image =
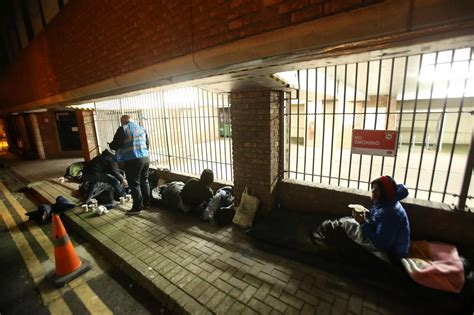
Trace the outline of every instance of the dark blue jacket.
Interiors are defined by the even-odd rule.
[[[365,236],[370,239],[376,248],[387,253],[392,256],[399,258],[406,257],[408,253],[410,242],[410,228],[408,218],[405,210],[399,201],[408,196],[408,191],[404,185],[397,185],[397,191],[395,200],[377,203],[372,208],[367,221],[361,224],[362,231]]]

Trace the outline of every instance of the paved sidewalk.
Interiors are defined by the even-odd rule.
[[[422,313],[419,308],[398,297],[387,296],[366,285],[353,283],[351,279],[328,273],[300,263],[255,249],[243,230],[234,226],[220,228],[183,214],[157,209],[142,212],[139,216],[129,216],[124,213],[131,206],[126,204],[110,211],[107,215],[99,216],[89,213],[83,213],[81,208],[74,209],[62,217],[68,227],[76,229],[96,246],[107,258],[150,292],[169,309],[177,313],[283,314],[407,314]],[[30,184],[31,188],[51,203],[59,193],[70,197],[76,185],[63,184],[52,179]]]
[[[237,227],[218,228],[183,215],[159,210],[144,212],[139,216],[131,217],[125,214],[127,206],[112,210],[109,214],[100,217],[86,213],[77,208],[67,214],[68,218],[86,234],[112,256],[120,261],[124,270],[135,275],[143,285],[150,290],[171,309],[193,313],[249,313],[322,314],[345,314],[350,311],[355,314],[364,314],[391,313],[384,306],[380,305],[376,294],[356,285],[350,285],[348,281],[296,262],[262,252],[253,248],[244,232]],[[392,313],[403,311],[399,308]]]

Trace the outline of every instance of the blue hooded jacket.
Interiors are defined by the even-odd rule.
[[[408,196],[408,191],[404,185],[398,184],[396,190],[396,195],[395,200],[387,201],[374,204],[370,212],[369,219],[361,224],[362,232],[366,237],[370,239],[376,248],[398,258],[406,257],[408,253],[410,242],[410,228],[408,218],[405,210],[399,201]]]

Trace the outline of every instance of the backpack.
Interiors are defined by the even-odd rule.
[[[214,220],[217,224],[219,226],[224,226],[229,224],[232,223],[235,213],[234,206],[232,203],[230,206],[218,208],[216,212],[214,214]]]

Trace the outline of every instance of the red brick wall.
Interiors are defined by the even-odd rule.
[[[62,151],[60,145],[58,133],[58,129],[56,124],[54,111],[49,111],[44,113],[38,113],[37,118],[38,124],[41,132],[41,136],[43,143],[44,152],[47,159],[56,158],[81,157],[82,151]]]
[[[0,104],[11,106],[27,103],[106,79],[162,61],[227,42],[233,41],[253,35],[343,12],[381,1],[375,0],[235,0],[228,1],[206,0],[139,0],[76,0],[70,2],[27,47],[0,81]]]
[[[77,123],[80,135],[81,142],[83,154],[85,161],[89,161],[99,154],[99,150],[98,145],[94,120],[94,116],[92,111],[77,111],[76,113]]]
[[[273,208],[276,198],[276,190],[278,182],[279,150],[279,130],[280,126],[279,115],[279,92],[266,90],[254,91],[235,92],[231,94],[231,112],[233,141],[232,145],[233,155],[234,181],[234,193],[238,201],[246,186],[251,193],[261,199],[260,211],[267,212]]]

